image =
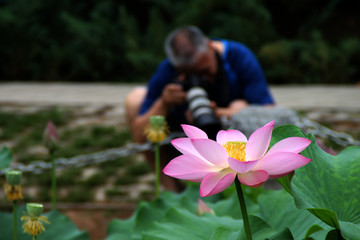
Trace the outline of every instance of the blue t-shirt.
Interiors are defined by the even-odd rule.
[[[246,101],[250,104],[272,104],[274,101],[269,90],[265,77],[260,65],[255,56],[245,45],[237,42],[225,40],[220,40],[224,45],[224,51],[221,58],[223,69],[226,76],[226,82],[221,84],[225,90],[222,97],[225,101],[219,105],[225,107],[232,101],[238,99],[242,99]],[[144,101],[139,111],[139,115],[146,113],[157,99],[161,96],[163,90],[166,85],[174,81],[177,75],[177,70],[168,59],[165,59],[159,66],[157,70],[148,83],[148,91]],[[178,116],[174,118],[182,123],[186,123],[184,112],[186,109],[186,103],[182,106],[178,106],[170,112]]]

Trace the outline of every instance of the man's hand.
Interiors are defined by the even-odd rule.
[[[164,105],[168,108],[178,105],[183,104],[186,99],[186,92],[184,91],[183,90],[181,85],[172,83],[173,84],[168,84],[163,90],[161,98]]]
[[[215,113],[218,118],[222,118],[220,117],[225,116],[228,118],[232,116],[234,114],[244,109],[248,106],[248,103],[246,101],[242,100],[234,100],[234,101],[230,103],[228,107],[222,108],[216,106],[216,103],[212,102],[212,105],[211,105],[214,110]]]

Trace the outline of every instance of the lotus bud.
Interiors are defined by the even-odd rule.
[[[48,148],[52,148],[56,146],[57,145],[59,140],[56,128],[52,121],[49,121],[47,124],[47,125],[44,132],[44,140],[45,144]]]
[[[198,200],[197,211],[197,215],[200,216],[206,213],[210,213],[214,215],[215,215],[215,213],[203,200],[199,199]]]

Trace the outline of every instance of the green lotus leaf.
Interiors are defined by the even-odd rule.
[[[349,222],[340,221],[340,224],[341,232],[345,239],[360,239],[360,224],[356,224]]]
[[[217,240],[221,239],[228,240],[226,239],[242,240],[246,240],[246,238],[244,234],[240,235],[240,231],[234,232],[232,232],[225,228],[221,227],[215,230],[210,240]],[[287,228],[282,231],[277,233],[270,237],[269,238],[268,233],[265,232],[264,234],[257,232],[252,232],[253,234],[253,239],[257,239],[276,240],[290,240],[294,239],[289,229],[288,230]],[[269,226],[265,226],[266,228]]]
[[[66,216],[55,210],[51,211],[42,215],[47,217],[50,223],[51,224],[44,224],[46,231],[40,234],[37,239],[52,239],[75,240],[89,240],[88,232],[78,230],[74,223]],[[12,213],[6,213],[0,212],[0,223],[1,229],[0,240],[6,240],[13,239],[13,217]],[[22,223],[20,217],[24,214],[25,210],[24,206],[18,208],[17,214],[18,218],[17,230],[18,234],[18,240],[28,240],[33,238],[29,235],[22,232]]]
[[[181,240],[185,239],[190,240],[217,239],[231,239],[244,240],[246,239],[242,220],[237,220],[226,216],[222,217],[210,214],[205,214],[200,217],[184,209],[175,208],[171,208],[160,222],[154,222],[147,232],[143,232],[143,240],[166,240],[170,239],[175,240]],[[258,217],[254,216],[250,216],[249,220],[252,233],[254,239],[265,239],[270,236],[272,236],[277,233],[268,224]]]
[[[183,193],[179,194],[171,192],[162,192],[160,199],[149,202],[141,202],[130,219],[124,220],[117,220],[119,219],[112,220],[108,226],[107,233],[107,240],[118,239],[116,240],[142,239],[141,233],[149,229],[152,223],[161,221],[170,208],[177,208],[185,210],[185,209],[197,217],[196,212],[198,199],[200,198],[199,191],[199,186],[191,184]],[[229,216],[235,219],[240,219],[242,218],[238,200],[236,194],[234,194],[227,199],[217,201],[220,196],[215,196],[204,198],[203,199],[215,212],[217,216]],[[259,207],[250,200],[246,199],[249,214],[257,214],[259,211]]]
[[[119,219],[112,220],[108,226],[107,233],[107,240],[112,239],[123,240],[136,239],[140,239],[143,237],[141,235],[143,231],[147,230],[152,223],[156,221],[160,221],[166,213],[171,207],[180,207],[185,208],[194,213],[196,212],[197,204],[197,200],[200,196],[198,187],[194,185],[190,185],[183,193],[179,194],[171,192],[165,192],[161,193],[160,199],[155,200],[151,202],[143,202],[139,203],[136,209],[131,218],[124,220],[117,220]]]
[[[242,216],[240,207],[238,197],[236,193],[232,194],[229,198],[218,201],[214,203],[211,202],[207,203],[211,209],[213,209],[216,215],[219,216],[227,216],[231,217],[235,219],[242,219]],[[259,211],[259,205],[253,202],[245,196],[245,200],[248,214],[254,215],[258,215]]]
[[[239,237],[240,232],[236,231],[236,232],[230,230],[224,227],[220,227],[216,229],[215,230],[212,235],[209,239],[211,240],[228,239],[238,239]]]
[[[0,151],[0,170],[9,168],[11,163],[13,159],[12,153],[10,149],[6,147],[3,147]]]
[[[268,191],[263,193],[259,198],[260,214],[261,218],[265,220],[270,226],[279,231],[283,229],[288,228],[291,232],[295,240],[300,240],[305,238],[312,233],[317,230],[321,230],[326,229],[330,232],[331,228],[307,211],[302,209],[298,209],[295,205],[293,198],[286,191],[282,190],[275,191]],[[307,233],[312,226],[313,228],[311,232]],[[317,226],[317,228],[313,226]]]
[[[282,231],[267,239],[272,240],[289,240],[294,239],[292,234],[290,230],[287,228]]]
[[[320,232],[325,232],[325,231],[321,226],[314,224],[316,225],[311,226],[306,232],[304,239],[308,239],[311,236],[315,234],[318,234]],[[322,239],[323,239],[327,236],[322,236],[321,240]]]
[[[314,138],[310,133],[307,137],[297,126],[282,126],[275,129],[273,133],[272,144],[282,139],[293,136],[306,137],[313,141],[302,153],[305,157],[311,158],[312,162],[296,170],[292,179],[285,177],[278,181],[293,195],[297,207],[301,209],[307,209],[314,215],[330,226],[340,230],[345,239],[355,239],[350,236],[359,236],[360,212],[360,193],[359,189],[360,183],[360,147],[351,146],[346,148],[336,156],[331,155],[323,151],[315,142]]]

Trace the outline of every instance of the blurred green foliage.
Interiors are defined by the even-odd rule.
[[[125,174],[125,175],[130,176],[139,176],[150,172],[151,170],[150,166],[145,162],[139,162],[141,163],[136,163],[132,165],[131,165],[126,169]]]
[[[360,44],[358,40],[360,19],[357,13],[360,3],[348,0],[312,1],[308,0],[292,2],[281,0],[189,0],[179,1],[157,0],[120,1],[110,0],[82,0],[74,1],[66,0],[60,1],[50,0],[44,1],[0,0],[0,80],[25,80],[108,81],[136,82],[146,81],[159,63],[164,58],[163,43],[167,34],[176,27],[187,24],[197,25],[209,36],[227,38],[245,43],[259,56],[271,83],[352,83],[360,80]]]
[[[0,144],[10,144],[14,153],[14,157],[17,162],[27,165],[35,161],[49,161],[48,152],[43,144],[43,135],[44,129],[49,119],[53,121],[57,128],[59,136],[59,147],[55,153],[56,158],[68,158],[83,154],[91,153],[108,149],[122,147],[131,141],[131,137],[128,129],[120,126],[107,126],[100,123],[83,126],[72,126],[72,123],[78,119],[76,113],[78,109],[50,107],[52,108],[29,112],[16,111],[14,112],[0,110],[0,126],[7,126],[0,129]],[[112,161],[107,161],[102,163],[94,164],[88,167],[92,168],[89,173],[85,172],[86,167],[70,167],[57,171],[57,183],[59,187],[59,200],[76,202],[89,201],[93,200],[95,196],[95,189],[100,186],[115,185],[111,188],[110,194],[106,193],[108,198],[119,195],[117,189],[137,183],[141,177],[151,171],[147,163],[141,161],[138,156],[131,155],[117,158]],[[26,201],[51,201],[51,191],[47,191],[51,188],[51,175],[50,171],[44,171],[43,173],[34,175],[33,173],[25,172],[23,183],[25,189],[34,188],[36,194],[31,196],[26,193],[24,195]],[[127,191],[123,191],[123,195],[127,195]],[[111,193],[113,187],[115,193]],[[6,198],[0,201],[6,201]]]
[[[281,40],[265,44],[261,49],[259,53],[259,58],[263,64],[267,76],[270,82],[275,83],[332,83],[345,84],[355,80],[360,80],[357,77],[360,73],[358,69],[360,62],[356,62],[354,58],[359,58],[360,54],[360,40],[356,38],[347,38],[335,46],[327,43],[318,31],[314,31],[309,41],[301,40]]]
[[[0,136],[0,140],[9,140],[15,138],[16,135],[20,133],[25,133],[28,139],[28,143],[31,141],[41,142],[43,137],[43,133],[46,125],[48,121],[53,121],[54,125],[61,126],[66,122],[66,118],[68,118],[69,114],[57,108],[53,108],[49,110],[40,111],[35,113],[17,114],[5,112],[0,112],[0,126],[7,126],[2,129]]]

